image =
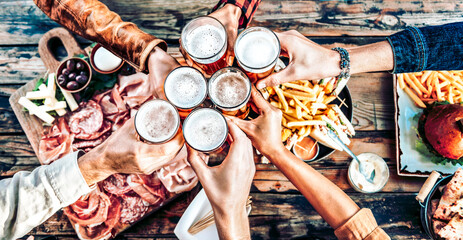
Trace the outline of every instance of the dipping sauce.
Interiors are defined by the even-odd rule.
[[[372,193],[380,191],[384,187],[387,182],[389,178],[389,170],[387,165],[383,158],[373,153],[363,153],[357,156],[359,160],[371,163],[375,170],[375,176],[372,183],[368,182],[363,175],[359,172],[359,164],[354,160],[350,163],[348,171],[348,178],[351,185],[354,189],[360,192],[367,193]]]
[[[111,52],[103,47],[99,47],[94,54],[93,59],[94,64],[97,69],[104,72],[109,72],[114,70],[118,68],[122,63],[122,59],[115,55]]]
[[[293,152],[296,156],[302,160],[311,160],[315,158],[318,154],[319,149],[318,145],[319,144],[315,142],[315,140],[309,137],[304,137],[300,142],[295,144],[293,148]]]

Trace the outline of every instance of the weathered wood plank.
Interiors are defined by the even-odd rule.
[[[284,30],[295,29],[309,36],[364,36],[371,35],[382,36],[389,35],[408,26],[416,26],[433,25],[461,21],[463,6],[462,1],[444,2],[438,0],[426,1],[411,1],[407,0],[395,1],[390,0],[384,1],[369,0],[365,1],[316,1],[312,0],[298,1],[293,0],[287,1],[271,0],[262,2],[257,11],[252,25],[266,26],[278,30]],[[200,1],[177,0],[173,1],[156,0],[147,2],[143,0],[126,1],[102,0],[108,5],[110,9],[120,14],[124,20],[136,23],[141,29],[158,37],[174,41],[178,39],[182,28],[188,21],[198,16],[206,14],[218,1],[214,0]],[[18,0],[0,1],[0,44],[32,44],[37,43],[42,34],[59,25],[52,21],[37,8],[32,1]]]
[[[253,209],[250,215],[250,225],[253,239],[327,239],[334,239],[333,231],[312,207],[301,194],[269,194],[253,193]],[[399,194],[395,193],[385,194],[380,193],[371,195],[356,193],[350,193],[353,200],[363,207],[372,209],[378,223],[383,229],[395,239],[403,238],[412,239],[426,238],[421,230],[419,216],[419,205],[415,203],[414,194]],[[171,236],[176,224],[187,206],[186,198],[192,195],[183,195],[178,199],[121,234],[121,238],[156,237],[163,235]],[[58,212],[43,224],[33,230],[30,234],[50,235],[55,234],[70,237],[76,235],[62,212]]]

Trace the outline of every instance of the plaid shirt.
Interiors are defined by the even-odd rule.
[[[241,8],[243,14],[241,16],[239,22],[239,28],[246,28],[251,21],[254,14],[261,0],[220,0],[218,4],[213,8],[212,12],[218,9],[224,5],[228,3],[235,5]]]

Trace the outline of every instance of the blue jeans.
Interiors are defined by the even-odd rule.
[[[387,38],[392,47],[394,55],[394,64],[393,73],[416,72],[427,70],[463,70],[463,22],[459,22],[438,26],[432,26],[420,28],[411,27],[394,34]]]

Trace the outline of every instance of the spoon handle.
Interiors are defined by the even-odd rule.
[[[328,130],[328,136],[334,141],[345,151],[354,159],[360,164],[360,162],[355,154],[345,145],[333,130],[329,129]]]

